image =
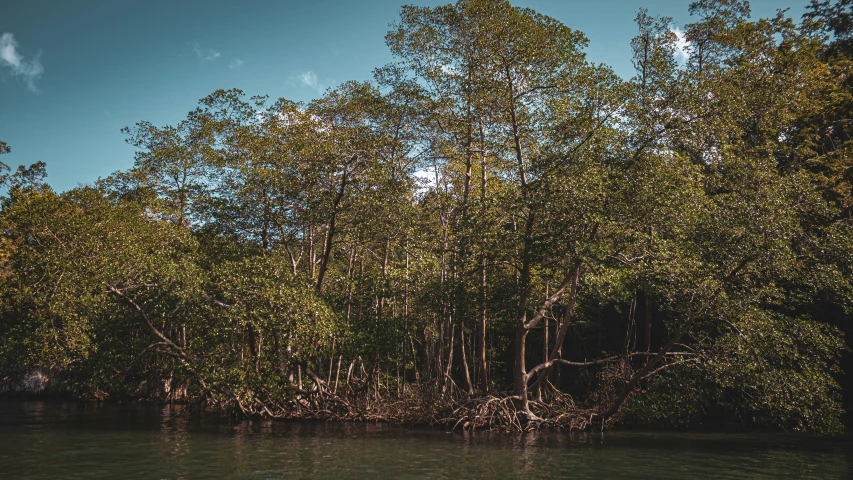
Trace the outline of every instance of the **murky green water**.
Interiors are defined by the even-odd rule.
[[[177,415],[174,410],[134,405],[1,401],[0,406],[0,479],[86,479],[331,478],[569,478],[573,479],[704,478],[853,478],[853,442],[850,438],[830,440],[799,436],[613,432],[579,435],[553,433],[519,436],[481,433],[453,434],[427,429],[405,429],[379,425],[267,422],[232,422],[211,418],[200,419]]]

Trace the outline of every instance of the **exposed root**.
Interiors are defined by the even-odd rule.
[[[487,395],[471,398],[455,399],[446,394],[439,399],[433,396],[431,390],[421,387],[411,387],[402,395],[391,397],[362,396],[355,399],[347,399],[314,391],[301,392],[294,400],[285,403],[267,404],[258,400],[251,408],[245,407],[249,415],[280,419],[295,419],[362,422],[385,422],[394,424],[439,426],[452,430],[493,430],[523,432],[543,428],[580,431],[591,429],[596,410],[578,406],[571,397],[554,389],[548,396],[548,401],[530,401],[530,412],[522,412],[516,408],[518,397],[511,396]]]

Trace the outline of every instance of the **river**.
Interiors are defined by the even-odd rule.
[[[853,438],[827,439],[799,435],[614,431],[580,434],[550,432],[522,435],[490,433],[447,433],[439,429],[394,427],[382,424],[334,424],[318,422],[232,421],[217,417],[189,417],[181,409],[155,406],[0,400],[0,479],[267,479],[288,478],[375,479],[388,478],[465,478],[676,479],[853,478]]]

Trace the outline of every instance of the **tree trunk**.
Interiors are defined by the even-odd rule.
[[[461,357],[463,365],[463,371],[465,379],[469,397],[473,396],[474,392],[473,385],[471,379],[469,367],[467,359],[465,344],[464,326],[460,324],[460,341]]]
[[[644,344],[644,350],[646,353],[650,353],[651,341],[652,315],[651,311],[652,301],[650,293],[645,293],[645,321]],[[644,357],[644,365],[648,363],[649,359],[648,355]]]
[[[479,380],[481,390],[486,393],[489,389],[489,383],[486,350],[487,309],[486,304],[486,260],[484,254],[481,259],[480,274],[481,302],[479,320],[477,346],[480,375]]]
[[[561,356],[561,351],[573,314],[576,302],[582,263],[578,260],[574,264],[569,273],[571,280],[571,287],[568,301],[565,307],[560,327],[556,334],[554,342],[554,346],[544,363],[552,362]],[[539,388],[545,378],[554,364],[541,372],[536,384],[536,388]]]
[[[450,375],[452,370],[453,358],[454,345],[455,333],[455,326],[451,318],[448,326],[449,332],[448,336],[449,340],[448,352],[447,361],[444,373],[444,383],[446,387],[447,381],[451,379]]]
[[[337,364],[337,369],[335,377],[334,388],[333,393],[337,394],[338,385],[339,381],[341,366],[342,359],[342,355],[340,355]]]
[[[478,345],[477,349],[479,354],[480,387],[483,392],[489,391],[489,384],[486,345],[487,315],[487,280],[485,247],[481,246],[483,250],[480,261],[480,308],[478,336]],[[481,205],[481,209],[485,210],[486,206],[487,190],[487,180],[486,157],[485,152],[481,150],[481,190],[480,195]],[[485,149],[485,135],[481,123],[480,128],[481,148]]]
[[[357,159],[357,156],[353,156],[344,168],[340,185],[332,204],[321,260],[316,286],[318,292],[322,290],[323,279],[327,270],[329,261],[331,257],[336,226],[336,220],[340,204],[344,196],[348,180],[348,171],[349,165]]]
[[[528,390],[528,380],[525,363],[525,357],[526,339],[528,334],[528,330],[525,326],[526,317],[523,317],[521,323],[516,329],[515,344],[515,352],[513,376],[514,384],[514,395],[519,397],[518,404],[518,409],[524,416],[530,413],[529,409]]]
[[[518,397],[518,406],[521,416],[530,419],[532,415],[529,409],[528,384],[530,377],[525,366],[526,341],[529,331],[537,326],[546,315],[555,302],[560,299],[568,286],[572,284],[572,298],[576,297],[581,262],[577,260],[557,290],[547,298],[536,314],[529,321],[525,312],[516,330],[515,343],[515,357],[513,373],[514,387],[514,395]],[[566,326],[557,337],[556,342],[563,342]]]

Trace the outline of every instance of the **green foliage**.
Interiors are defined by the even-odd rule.
[[[0,215],[0,377],[17,381],[35,369],[45,369],[78,395],[161,396],[185,387],[188,398],[263,415],[285,416],[304,407],[327,413],[324,401],[364,400],[408,394],[403,386],[414,381],[425,394],[427,408],[510,385],[525,416],[529,397],[549,401],[546,379],[597,418],[684,426],[719,419],[830,433],[840,431],[843,336],[853,310],[853,237],[849,122],[853,109],[848,2],[814,3],[801,24],[784,15],[751,21],[747,1],[703,0],[688,7],[696,21],[686,26],[687,58],[682,60],[669,18],[637,13],[638,36],[630,43],[636,75],[626,80],[585,58],[586,37],[554,19],[500,0],[462,0],[439,8],[406,6],[385,39],[396,61],[377,70],[374,82],[345,82],[309,103],[250,96],[237,89],[215,91],[173,127],[141,122],[122,131],[138,150],[134,168],[59,196],[44,183],[44,163],[0,175],[5,194]]]
[[[137,315],[110,291],[116,288],[146,307],[147,314],[162,316],[197,293],[201,276],[191,263],[194,242],[188,231],[146,218],[143,211],[135,204],[108,202],[98,190],[83,188],[59,196],[48,190],[32,190],[19,194],[12,205],[4,209],[5,240],[16,247],[8,259],[13,273],[7,278],[3,294],[6,307],[4,329],[16,342],[3,342],[3,355],[7,360],[6,367],[20,373],[36,367],[73,370],[110,369],[109,374],[101,372],[100,377],[115,377],[110,381],[122,382],[120,365],[126,362],[128,353],[134,355],[145,346],[135,339],[141,328],[131,328],[127,323]],[[97,383],[91,385],[82,377],[74,387],[84,390],[105,388]]]
[[[684,360],[665,375],[654,380],[625,411],[627,420],[633,422],[685,426],[702,422],[710,411],[722,421],[741,426],[766,426],[792,430],[834,434],[842,431],[839,393],[835,379],[838,374],[838,352],[847,348],[836,330],[813,320],[769,314],[757,309],[739,315],[724,328],[724,333],[716,340],[707,336],[699,358]]]

